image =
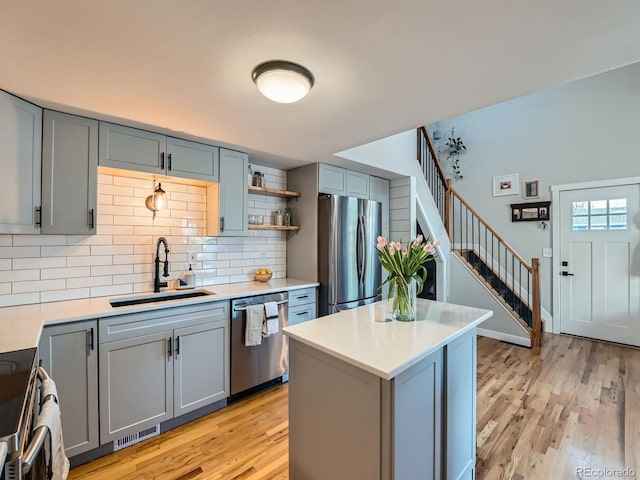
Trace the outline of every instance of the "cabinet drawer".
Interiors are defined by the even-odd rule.
[[[144,335],[220,320],[229,320],[229,301],[220,301],[210,303],[191,306],[175,307],[163,309],[155,309],[148,312],[129,314],[100,319],[99,324],[99,344]]]
[[[290,308],[305,304],[313,303],[315,306],[316,298],[316,291],[315,287],[311,287],[313,288],[308,288],[290,291],[289,294],[289,306]]]
[[[288,324],[289,326],[308,321],[316,318],[316,307],[315,303],[310,304],[295,306],[297,307],[290,307],[288,315]]]

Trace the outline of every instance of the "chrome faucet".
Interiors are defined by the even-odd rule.
[[[165,255],[163,271],[163,277],[169,277],[169,266],[168,257],[169,249],[167,240],[163,237],[160,237],[157,242],[156,247],[155,265],[154,278],[154,293],[160,292],[160,287],[167,287],[167,282],[161,282],[160,279],[159,269],[160,261],[159,254],[160,244],[163,243],[165,247]]]

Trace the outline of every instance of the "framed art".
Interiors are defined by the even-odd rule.
[[[515,195],[519,193],[519,183],[518,174],[512,174],[501,176],[493,177],[493,196]]]
[[[539,182],[540,181],[536,180],[531,181],[524,181],[524,190],[523,195],[525,199],[530,199],[539,198]]]
[[[550,219],[549,212],[551,202],[547,201],[542,202],[535,202],[512,204],[510,205],[511,209],[511,222],[536,221],[547,221]]]

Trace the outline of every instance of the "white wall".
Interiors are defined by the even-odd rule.
[[[538,222],[511,223],[509,204],[525,202],[522,195],[522,181],[529,180],[540,180],[540,200],[551,200],[550,185],[634,176],[640,175],[637,138],[640,131],[640,63],[472,112],[440,123],[443,146],[452,125],[467,147],[467,152],[462,155],[460,163],[464,180],[454,183],[454,188],[526,259],[538,256],[541,260],[541,278],[542,308],[551,312],[551,259],[542,257],[542,247],[551,247],[551,230],[543,231]],[[519,195],[492,197],[492,176],[518,173],[521,182]],[[553,229],[553,217],[550,223]]]
[[[159,212],[155,220],[144,204],[145,197],[152,193],[153,181],[100,174],[98,180],[98,235],[0,235],[0,306],[16,305],[150,291],[152,287],[155,242],[159,236],[165,236],[169,243],[170,280],[188,268],[188,250],[196,253],[197,263],[192,267],[197,274],[197,286],[203,286],[252,280],[255,269],[264,266],[272,268],[275,278],[286,277],[286,233],[273,231],[250,231],[248,237],[204,237],[206,212],[206,188],[161,181],[168,196],[168,208]],[[283,207],[282,199],[249,194],[249,213],[265,215],[265,223],[271,223],[271,212]],[[267,187],[286,189],[286,172],[270,168],[253,166],[266,174]]]

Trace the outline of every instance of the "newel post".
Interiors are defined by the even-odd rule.
[[[540,284],[539,265],[539,258],[532,258],[532,328],[531,345],[533,350],[539,353],[541,345],[542,337],[541,312]]]

